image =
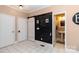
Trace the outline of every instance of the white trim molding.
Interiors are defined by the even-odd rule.
[[[56,31],[55,26],[55,15],[61,14],[64,13],[65,15],[65,50],[67,48],[66,43],[66,11],[63,9],[57,9],[59,10],[54,10],[53,13],[53,23],[54,25],[53,30],[54,34],[53,32],[54,38],[53,38],[55,41],[55,36],[56,38],[55,33],[55,29]],[[54,43],[54,41],[52,42]],[[52,45],[54,46],[54,44]]]

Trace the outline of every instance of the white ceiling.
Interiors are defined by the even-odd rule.
[[[15,9],[26,13],[30,13],[43,8],[49,7],[51,5],[23,5],[23,9],[21,9],[17,6],[19,5],[9,5],[7,6]]]

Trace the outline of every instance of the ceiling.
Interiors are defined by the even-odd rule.
[[[30,13],[43,8],[49,7],[51,5],[23,5],[23,9],[21,9],[17,6],[19,5],[9,5],[7,6],[15,9],[26,13]]]

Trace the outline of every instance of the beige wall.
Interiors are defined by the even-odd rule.
[[[6,13],[10,15],[16,16],[16,17],[20,16],[23,17],[27,17],[27,14],[16,10],[12,8],[8,7],[6,6],[8,5],[0,5],[0,12],[2,13]]]
[[[62,8],[65,6],[59,5],[61,6],[57,6],[53,5],[55,6],[49,6],[51,7],[44,8],[40,10],[38,10],[34,12],[28,14],[28,16],[32,16],[41,14],[51,12],[57,10],[64,10],[66,8]]]
[[[66,32],[66,48],[74,49],[78,50],[79,48],[79,25],[77,25],[72,22],[72,18],[75,13],[78,12],[79,12],[79,6],[77,5],[71,5],[73,6],[66,5],[68,6],[62,5],[64,6],[60,5],[61,6],[57,5],[55,6],[54,4],[54,6],[50,6],[50,7],[39,10],[35,12],[30,13],[29,16],[39,15],[40,14],[50,12],[52,11],[54,13],[57,11],[65,11],[66,12],[65,17],[66,15],[66,30],[65,28]]]
[[[77,25],[72,22],[72,18],[75,13],[78,12],[79,12],[79,6],[70,6],[67,8],[67,12],[66,25],[67,23],[66,28],[66,34],[67,32],[66,36],[67,46],[71,48],[79,50],[79,25]]]

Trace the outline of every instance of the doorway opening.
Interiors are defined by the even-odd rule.
[[[55,39],[54,44],[55,42],[54,47],[59,48],[65,48],[65,13],[60,13],[62,14],[58,14],[54,15],[55,25]]]

